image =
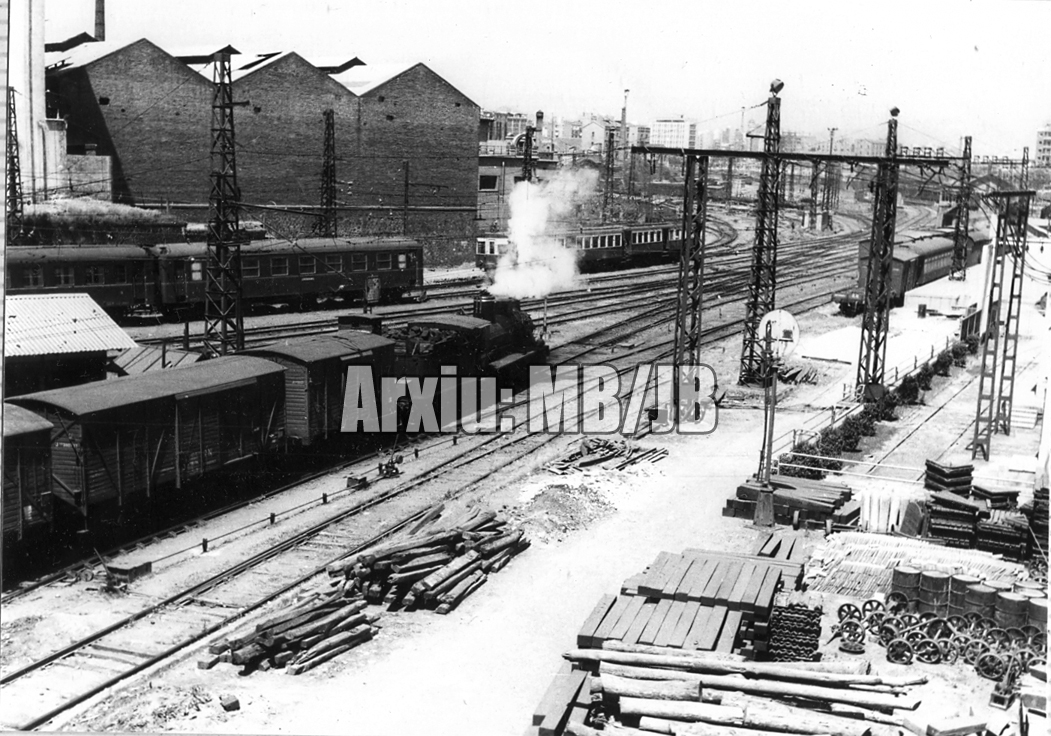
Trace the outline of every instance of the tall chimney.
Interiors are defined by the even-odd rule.
[[[95,30],[94,35],[97,41],[101,42],[105,40],[105,0],[95,0]]]

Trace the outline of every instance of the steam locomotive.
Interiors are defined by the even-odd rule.
[[[440,375],[442,366],[455,365],[458,375],[498,377],[503,385],[530,363],[543,362],[548,348],[534,335],[534,324],[516,300],[483,296],[476,300],[472,314],[421,319],[383,334],[378,318],[372,317],[371,332],[348,329],[329,334],[299,338],[181,367],[12,397],[4,403],[3,547],[34,553],[51,537],[111,528],[114,518],[134,523],[165,507],[179,510],[212,496],[205,482],[258,459],[271,465],[290,455],[289,450],[337,441],[340,455],[361,446],[394,439],[343,432],[344,386],[349,366],[368,367],[376,377],[390,376],[402,381]],[[310,450],[298,450],[292,457],[305,457]],[[396,429],[404,428],[404,417],[397,417]],[[389,426],[381,415],[379,427]],[[377,407],[384,406],[377,392]]]

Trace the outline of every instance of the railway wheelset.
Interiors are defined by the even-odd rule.
[[[1028,625],[1021,628],[1002,628],[993,620],[974,613],[958,616],[940,617],[932,612],[912,613],[911,602],[903,594],[894,592],[888,595],[886,603],[876,599],[868,600],[860,607],[850,603],[843,604],[837,610],[838,622],[835,635],[842,638],[841,650],[849,652],[863,652],[866,639],[870,634],[876,643],[886,649],[888,662],[907,665],[917,661],[929,664],[953,664],[961,659],[973,667],[980,676],[995,681],[1014,680],[1032,665],[1045,663],[1046,634],[1037,627]]]

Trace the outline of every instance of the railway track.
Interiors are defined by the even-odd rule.
[[[435,504],[478,487],[502,472],[558,439],[558,435],[519,433],[508,435],[466,435],[455,455],[409,479],[375,495],[205,579],[149,605],[85,637],[1,677],[3,712],[0,722],[26,730],[37,728],[93,696],[105,692],[138,673],[166,661],[215,632],[234,623],[320,574],[327,564],[397,533]],[[783,283],[787,286],[812,285],[846,271],[850,267],[833,263],[820,271],[786,259]],[[644,356],[654,361],[671,354],[666,335],[631,350],[619,351],[616,360],[631,363],[619,370],[626,371]],[[388,512],[400,513],[400,519],[376,534],[371,523],[361,521],[361,514],[382,504]],[[600,337],[599,342],[564,359],[573,361],[601,345],[624,340],[624,324],[601,329],[589,337]],[[702,343],[707,344],[737,332],[741,319],[730,319],[705,329]],[[833,290],[823,289],[781,306],[804,309],[826,301]],[[655,311],[639,313],[630,323],[630,332],[640,335],[653,329]],[[318,544],[319,535],[340,539],[346,550],[333,558],[331,544]],[[723,304],[744,303],[745,289],[724,295]],[[653,310],[672,310],[672,304],[658,304]],[[524,402],[518,401],[513,409],[523,411]]]

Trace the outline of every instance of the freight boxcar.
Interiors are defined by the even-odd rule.
[[[259,358],[234,356],[204,362],[185,367],[14,397],[10,401],[43,417],[51,424],[52,486],[53,499],[69,505],[86,519],[93,508],[149,497],[175,497],[186,483],[224,466],[274,449],[284,438],[284,370],[280,365]]]
[[[22,540],[36,529],[46,528],[51,518],[51,485],[50,436],[52,424],[34,413],[16,405],[3,403],[3,538],[5,545]]]
[[[244,353],[269,360],[285,368],[285,388],[286,436],[292,442],[305,446],[341,433],[345,382],[348,366],[369,366],[373,369],[374,385],[378,392],[380,376],[392,376],[395,341],[381,336],[359,331],[345,330],[332,334],[300,338],[249,350]],[[377,406],[381,406],[377,395]]]
[[[904,304],[904,296],[907,291],[949,275],[951,270],[954,241],[952,231],[907,231],[896,235],[890,277],[891,306],[896,307]],[[833,295],[833,301],[839,304],[842,312],[852,315],[863,311],[868,270],[870,241],[866,239],[859,244],[858,257],[858,284],[854,289]],[[967,246],[966,266],[970,267],[979,263],[981,259],[981,244],[968,237]]]

